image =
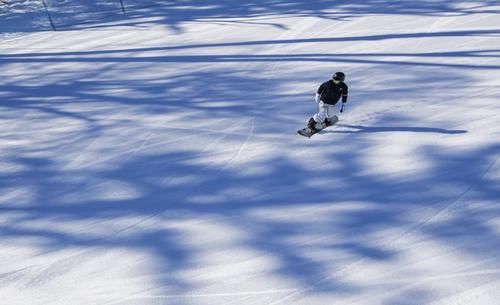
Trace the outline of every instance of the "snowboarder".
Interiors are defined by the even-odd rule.
[[[319,107],[319,111],[308,120],[307,128],[311,130],[311,135],[328,126],[335,124],[338,120],[338,117],[334,114],[337,112],[339,99],[342,99],[342,103],[340,108],[340,112],[343,112],[348,98],[348,85],[344,82],[345,78],[345,74],[342,72],[336,72],[332,77],[332,79],[321,84],[317,91],[315,100]]]

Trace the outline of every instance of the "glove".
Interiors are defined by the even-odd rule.
[[[344,112],[345,104],[347,103],[342,103],[342,105],[340,111],[341,113]]]

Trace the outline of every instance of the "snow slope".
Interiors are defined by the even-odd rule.
[[[46,1],[55,32],[41,0],[5,4],[0,9],[0,303],[8,305],[126,304],[247,305],[307,304],[408,305],[500,304],[500,102],[500,1],[396,1],[374,0],[334,1],[228,1],[123,1],[123,10],[120,1]],[[345,71],[351,91],[347,112],[341,115],[339,124],[308,140],[294,134],[315,111],[314,94],[318,85],[336,71]]]

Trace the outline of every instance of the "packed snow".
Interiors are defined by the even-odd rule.
[[[500,305],[500,1],[273,0],[217,1],[0,0],[0,305],[148,305],[159,304],[188,305]],[[308,139],[295,134],[318,109],[314,99],[318,86],[338,70],[346,73],[350,91],[348,103],[337,124]]]

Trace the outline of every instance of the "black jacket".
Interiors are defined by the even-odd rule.
[[[321,101],[327,104],[334,105],[340,100],[340,97],[342,97],[342,101],[343,103],[347,102],[348,92],[348,87],[344,82],[336,84],[331,80],[325,82],[319,87],[317,92],[320,96]]]

